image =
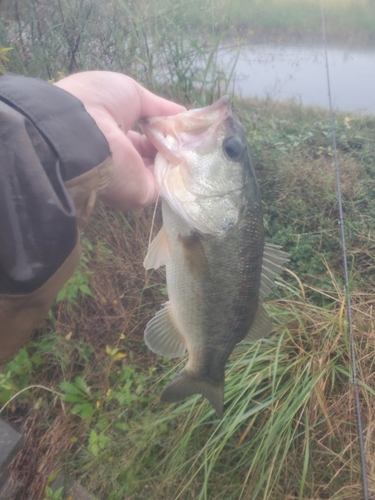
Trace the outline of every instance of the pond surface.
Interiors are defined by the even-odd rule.
[[[323,44],[311,46],[304,46],[256,44],[245,46],[240,49],[222,48],[219,57],[228,75],[239,50],[239,55],[232,84],[230,90],[244,97],[257,97],[262,98],[269,97],[280,101],[292,99],[303,104],[328,108],[328,91],[324,48]],[[328,47],[328,57],[333,105],[334,109],[351,112],[375,114],[375,47],[351,48]]]

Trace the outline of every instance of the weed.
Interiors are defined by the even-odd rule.
[[[62,496],[64,488],[65,487],[61,487],[54,491],[48,486],[46,486],[45,493],[46,496],[45,496],[44,500],[60,500],[63,498]]]
[[[62,398],[65,401],[71,403],[75,403],[71,409],[71,413],[80,415],[84,419],[90,418],[93,414],[95,409],[96,401],[95,395],[91,394],[91,393],[85,381],[80,377],[76,377],[72,383],[66,382],[62,382],[60,385],[60,389],[64,391],[65,393]]]
[[[79,295],[82,294],[93,296],[89,286],[89,277],[92,272],[88,268],[88,262],[89,260],[84,251],[81,256],[79,265],[70,278],[63,286],[59,292],[56,298],[56,303],[57,303],[63,300],[67,302],[70,305],[76,304],[78,301]],[[81,240],[84,242],[86,241],[86,248],[89,244],[86,239]]]
[[[106,445],[110,442],[110,438],[103,434],[99,434],[99,436],[93,428],[90,433],[89,439],[88,442],[88,449],[91,454],[95,457],[99,454],[99,452],[105,449]]]
[[[30,385],[31,375],[32,371],[37,369],[43,363],[42,358],[38,352],[29,357],[29,354],[25,348],[21,348],[18,352],[6,365],[4,372],[0,373],[0,403],[5,403],[10,400],[10,398],[20,390],[29,385]],[[24,397],[28,396],[24,393]]]

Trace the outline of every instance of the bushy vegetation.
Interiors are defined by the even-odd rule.
[[[17,499],[69,498],[65,487],[52,488],[57,472],[65,469],[100,498],[111,500],[135,499],[231,500],[246,499],[361,499],[359,462],[350,378],[348,339],[330,125],[327,112],[291,104],[233,98],[233,106],[244,127],[262,191],[268,240],[282,245],[292,256],[287,269],[266,306],[275,323],[274,335],[255,344],[239,344],[227,368],[224,420],[218,421],[208,403],[197,396],[174,406],[160,404],[159,393],[185,360],[170,361],[150,353],[142,341],[145,324],[165,300],[164,271],[145,273],[142,264],[149,238],[152,208],[141,213],[120,214],[98,205],[83,238],[84,253],[79,268],[60,293],[51,313],[34,337],[0,372],[0,415],[19,426],[28,439],[25,449],[14,461],[12,474],[22,484]],[[266,25],[266,16],[298,12],[295,1],[249,2],[249,10],[239,9],[240,2],[231,1],[231,17],[218,18],[225,2],[199,2],[203,14],[194,19],[194,2],[187,3],[143,2],[71,0],[27,1],[1,2],[2,13],[10,13],[2,23],[0,61],[6,69],[53,80],[78,69],[108,69],[127,72],[150,88],[190,107],[210,103],[229,88],[231,75],[222,73],[215,59],[224,28],[244,29],[236,16],[241,15],[247,30]],[[346,224],[354,319],[360,372],[370,492],[375,493],[373,390],[375,234],[374,212],[375,171],[374,118],[337,114],[335,119]],[[288,27],[281,25],[272,32],[296,33],[295,26],[310,33],[302,21],[289,16]],[[327,7],[347,13],[353,11],[353,2],[328,2]],[[315,10],[309,21],[319,18],[319,6],[306,1],[303,8]],[[373,6],[365,2],[369,20]]]
[[[217,0],[148,0],[103,2],[99,0],[0,0],[0,70],[4,69],[4,56],[10,60],[9,68],[13,71],[52,80],[75,71],[94,69],[102,69],[126,72],[152,89],[160,88],[176,98],[176,91],[180,98],[191,102],[199,88],[212,91],[219,88],[223,91],[231,76],[220,71],[215,61],[215,41],[229,38],[235,46],[249,40],[257,43],[271,39],[277,42],[311,37],[321,40],[321,14],[319,1],[313,0]],[[371,41],[375,35],[375,4],[370,0],[324,0],[327,33],[331,40],[343,37],[349,45]],[[12,51],[5,53],[1,52],[10,47]],[[199,94],[201,100],[207,93]]]
[[[327,112],[297,105],[276,105],[272,102],[248,102],[248,107],[238,106],[238,113],[248,132],[249,146],[261,185],[265,211],[265,225],[270,241],[282,245],[291,255],[289,266],[305,283],[313,284],[323,289],[332,285],[327,268],[334,270],[340,283],[342,272],[342,258],[331,129]],[[341,177],[341,188],[344,205],[347,243],[353,286],[372,291],[374,281],[373,256],[375,172],[375,145],[373,141],[374,119],[336,113],[335,127]]]

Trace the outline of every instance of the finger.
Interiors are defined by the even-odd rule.
[[[143,87],[136,82],[134,82],[139,97],[140,107],[140,111],[139,118],[143,118],[153,116],[167,116],[176,114],[182,112],[186,111],[186,108],[178,104],[160,97],[154,94]]]
[[[114,173],[109,186],[105,193],[101,194],[101,198],[113,207],[123,210],[147,206],[155,201],[157,194],[154,178],[151,169],[147,168],[143,159],[127,137],[119,130],[113,130],[111,140],[111,148],[114,167]]]
[[[183,106],[159,97],[147,90],[131,78],[123,74],[104,71],[89,71],[68,76],[55,84],[68,91],[80,99],[84,104],[88,112],[92,114],[101,110],[113,117],[119,127],[126,133],[139,118],[151,116],[164,116],[176,114],[186,110]]]
[[[91,114],[108,141],[112,155],[114,166],[114,173],[108,188],[101,196],[104,201],[113,207],[123,210],[142,207],[154,202],[157,195],[152,170],[147,167],[153,163],[153,156],[149,159],[143,158],[133,145],[131,140],[116,123],[116,120],[101,108],[92,108]],[[142,147],[145,153],[149,153],[144,141],[137,139],[137,144],[142,151]],[[131,137],[136,138],[136,132]]]
[[[153,158],[149,158],[145,157],[147,158],[143,158],[144,165],[148,168],[153,172],[154,168],[154,160]]]
[[[154,158],[157,152],[156,148],[152,145],[145,135],[142,135],[134,131],[130,131],[126,134],[139,154],[144,158]]]

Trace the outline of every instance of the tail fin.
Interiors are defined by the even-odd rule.
[[[221,385],[214,385],[190,376],[184,367],[167,386],[161,394],[161,400],[164,402],[177,402],[195,394],[200,394],[208,400],[214,408],[219,419],[223,417],[224,382],[224,381],[219,384]]]

